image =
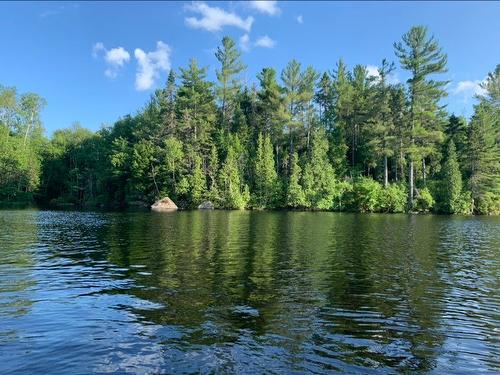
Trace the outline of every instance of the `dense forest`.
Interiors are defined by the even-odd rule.
[[[243,86],[241,77],[246,67],[233,39],[225,37],[215,53],[218,63],[215,83],[207,80],[207,69],[192,59],[186,67],[170,73],[165,86],[155,91],[146,105],[136,114],[119,119],[114,125],[92,132],[78,125],[54,132],[50,140],[45,138],[39,113],[47,103],[34,93],[18,94],[15,88],[0,86],[0,202],[34,202],[41,204],[112,208],[149,205],[160,197],[169,196],[182,208],[192,208],[209,199],[219,209],[270,209],[279,208],[371,212],[432,212],[462,214],[500,214],[500,65],[495,66],[482,85],[486,94],[479,96],[470,120],[447,113],[440,100],[446,95],[447,81],[438,79],[447,69],[447,56],[425,27],[412,27],[394,46],[395,59],[411,76],[406,83],[391,83],[390,77],[396,65],[384,58],[376,76],[369,75],[366,66],[357,65],[350,71],[340,59],[329,72],[320,73],[292,59],[280,73],[271,67],[264,68],[257,76],[258,85]]]

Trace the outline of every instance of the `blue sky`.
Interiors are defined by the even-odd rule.
[[[331,70],[341,56],[350,67],[356,64],[369,65],[371,70],[385,57],[396,61],[392,44],[413,25],[424,24],[434,34],[448,55],[449,71],[442,77],[452,81],[448,89],[450,94],[445,100],[450,111],[460,115],[470,116],[474,102],[473,95],[480,90],[478,85],[500,60],[500,2],[271,2],[255,4],[251,2],[111,2],[107,3],[65,2],[0,3],[2,19],[0,73],[0,85],[17,87],[20,92],[33,91],[45,97],[48,103],[42,115],[48,134],[59,128],[67,127],[76,121],[94,130],[142,107],[155,88],[163,86],[169,69],[185,66],[191,57],[196,57],[202,65],[209,67],[209,78],[214,79],[217,63],[213,53],[224,35],[231,35],[244,50],[243,58],[248,67],[244,79],[254,83],[256,74],[265,66],[273,66],[280,71],[290,59],[296,58],[304,65],[311,65],[320,71]],[[393,80],[405,81],[408,74],[398,69]]]

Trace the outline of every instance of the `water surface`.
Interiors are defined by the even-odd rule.
[[[113,213],[22,211],[0,211],[0,374],[48,374],[125,373],[330,373],[334,371],[363,374],[394,373],[499,373],[499,290],[500,218],[488,217],[464,217],[286,212],[239,212]]]

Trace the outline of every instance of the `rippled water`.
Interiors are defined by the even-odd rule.
[[[500,218],[281,212],[98,213],[26,211],[0,211],[0,374],[120,372],[145,373],[325,373],[337,370],[352,373],[432,372],[437,373],[499,373],[499,291]]]

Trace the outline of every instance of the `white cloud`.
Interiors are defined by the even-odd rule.
[[[380,78],[380,75],[378,69],[378,67],[373,65],[367,65],[366,68],[368,77],[373,77],[376,83]],[[400,82],[395,72],[394,72],[386,76],[387,82],[387,83],[392,84],[396,84]]]
[[[373,77],[377,80],[378,80],[380,76],[378,71],[378,67],[373,65],[366,65],[367,75]]]
[[[243,34],[239,39],[239,44],[242,50],[246,52],[248,52],[250,49],[250,39],[248,34]]]
[[[72,4],[62,5],[56,8],[50,9],[43,12],[39,14],[39,18],[43,19],[62,14],[64,12],[78,9],[80,5],[78,3],[74,3]]]
[[[106,52],[105,56],[105,60],[109,65],[105,72],[105,75],[110,78],[114,78],[117,76],[119,69],[123,67],[125,63],[130,60],[130,54],[122,47],[117,47],[119,48],[114,48]]]
[[[185,21],[188,26],[194,28],[200,28],[211,32],[220,31],[225,26],[234,26],[249,32],[252,26],[254,19],[250,16],[244,19],[234,13],[229,12],[217,7],[211,7],[203,2],[197,1],[185,6],[186,10],[200,14],[202,18],[190,17],[185,18]]]
[[[484,83],[484,80],[476,80],[474,81],[468,80],[458,82],[456,87],[451,92],[456,95],[461,94],[465,97],[470,97],[474,95],[484,95],[487,91],[481,87],[481,84]]]
[[[113,48],[109,50],[107,50],[102,42],[98,42],[94,44],[92,51],[92,56],[97,59],[102,51],[104,54],[104,59],[107,65],[107,67],[104,73],[109,78],[116,78],[120,69],[130,60],[130,56],[129,52],[122,47]]]
[[[100,51],[101,51],[105,50],[104,44],[102,42],[98,42],[94,44],[92,51],[92,56],[95,58],[97,58]]]
[[[255,42],[255,46],[259,47],[268,48],[273,48],[276,44],[276,42],[267,35],[261,37]]]
[[[171,66],[170,61],[171,48],[165,43],[161,41],[158,41],[156,50],[151,52],[145,52],[141,49],[137,48],[134,52],[134,55],[138,63],[138,70],[136,74],[136,78],[135,85],[137,90],[148,90],[154,85],[155,81],[159,76],[161,71],[169,71]]]
[[[277,15],[281,13],[281,9],[277,6],[277,1],[267,0],[258,0],[256,1],[249,1],[247,4],[252,8],[258,11],[259,12],[272,16]]]
[[[303,22],[303,15],[300,15],[296,17],[296,19],[299,24],[303,24],[304,20]]]

